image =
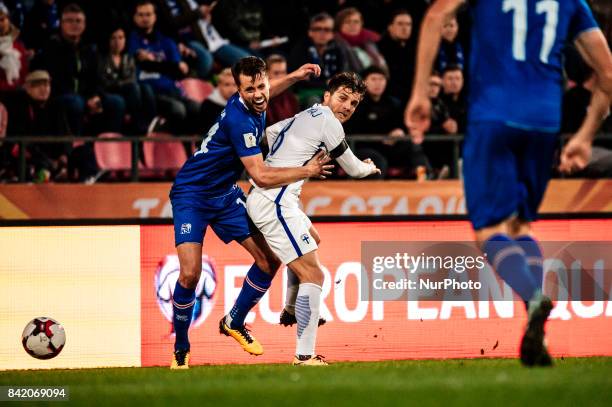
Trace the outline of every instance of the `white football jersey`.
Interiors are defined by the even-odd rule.
[[[341,144],[345,137],[344,131],[341,123],[334,115],[330,108],[320,104],[316,104],[311,107],[297,114],[293,117],[279,122],[266,129],[266,137],[270,150],[265,162],[268,167],[301,167],[308,161],[321,149],[331,151]],[[259,188],[251,178],[250,183],[270,200],[277,200],[280,194],[279,204],[286,207],[298,206],[299,197],[304,180],[298,181],[285,187],[269,188],[270,189]]]

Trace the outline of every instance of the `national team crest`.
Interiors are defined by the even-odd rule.
[[[186,234],[190,234],[191,233],[191,229],[192,225],[189,223],[184,223],[181,225],[181,229],[180,234],[182,235]]]
[[[310,244],[310,236],[308,234],[304,233],[301,237],[301,240],[307,244],[307,245]]]

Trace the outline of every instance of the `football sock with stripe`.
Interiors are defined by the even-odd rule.
[[[318,325],[321,296],[322,288],[316,284],[310,283],[301,283],[299,287],[295,304],[295,314],[297,322],[297,334],[296,355],[306,356],[315,354],[315,348]]]
[[[195,303],[195,289],[188,289],[183,287],[177,279],[173,296],[173,324],[176,336],[175,341],[175,350],[189,350],[190,346],[188,338],[188,331],[191,323],[194,305]]]
[[[230,312],[228,322],[231,329],[236,329],[244,325],[245,319],[248,313],[260,300],[270,286],[273,278],[274,277],[264,272],[254,263],[249,270],[244,280],[242,288],[234,305]]]
[[[486,241],[483,246],[483,251],[487,256],[488,261],[493,267],[497,273],[524,301],[526,306],[538,289],[538,285],[530,271],[527,262],[526,255],[520,244],[515,241],[506,234],[495,234]]]
[[[299,280],[296,274],[289,268],[287,268],[286,296],[285,297],[285,309],[290,313],[295,315],[295,304],[299,288]]]
[[[525,236],[520,236],[515,239],[523,249],[526,254],[526,258],[529,269],[539,290],[543,292],[543,256],[539,242],[529,235],[523,235]]]

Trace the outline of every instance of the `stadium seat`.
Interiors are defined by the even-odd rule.
[[[143,142],[143,149],[145,168],[155,172],[172,171],[177,171],[187,159],[185,149],[182,142],[174,140],[160,142],[148,141]],[[147,137],[164,138],[172,140],[172,136],[166,133],[150,133]]]
[[[187,97],[194,100],[199,103],[203,102],[209,95],[213,92],[214,88],[212,84],[208,82],[199,79],[193,78],[187,78],[181,81],[181,86],[185,92]]]
[[[94,142],[94,151],[98,165],[101,170],[112,171],[127,170],[131,169],[132,147],[130,142],[120,141],[116,142]],[[118,133],[102,133],[97,137],[106,139],[111,138],[120,138],[123,136]]]

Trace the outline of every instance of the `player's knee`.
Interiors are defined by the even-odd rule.
[[[261,270],[270,275],[274,276],[276,272],[279,268],[281,264],[281,262],[278,257],[271,253],[272,254],[262,256],[255,261],[257,265]]]
[[[200,275],[201,271],[201,264],[194,263],[190,262],[186,264],[181,264],[180,272],[179,277],[179,283],[184,287],[188,289],[195,289],[199,280]]]
[[[322,268],[318,265],[308,268],[303,279],[299,281],[306,283],[310,283],[322,286],[324,281],[324,274]]]

